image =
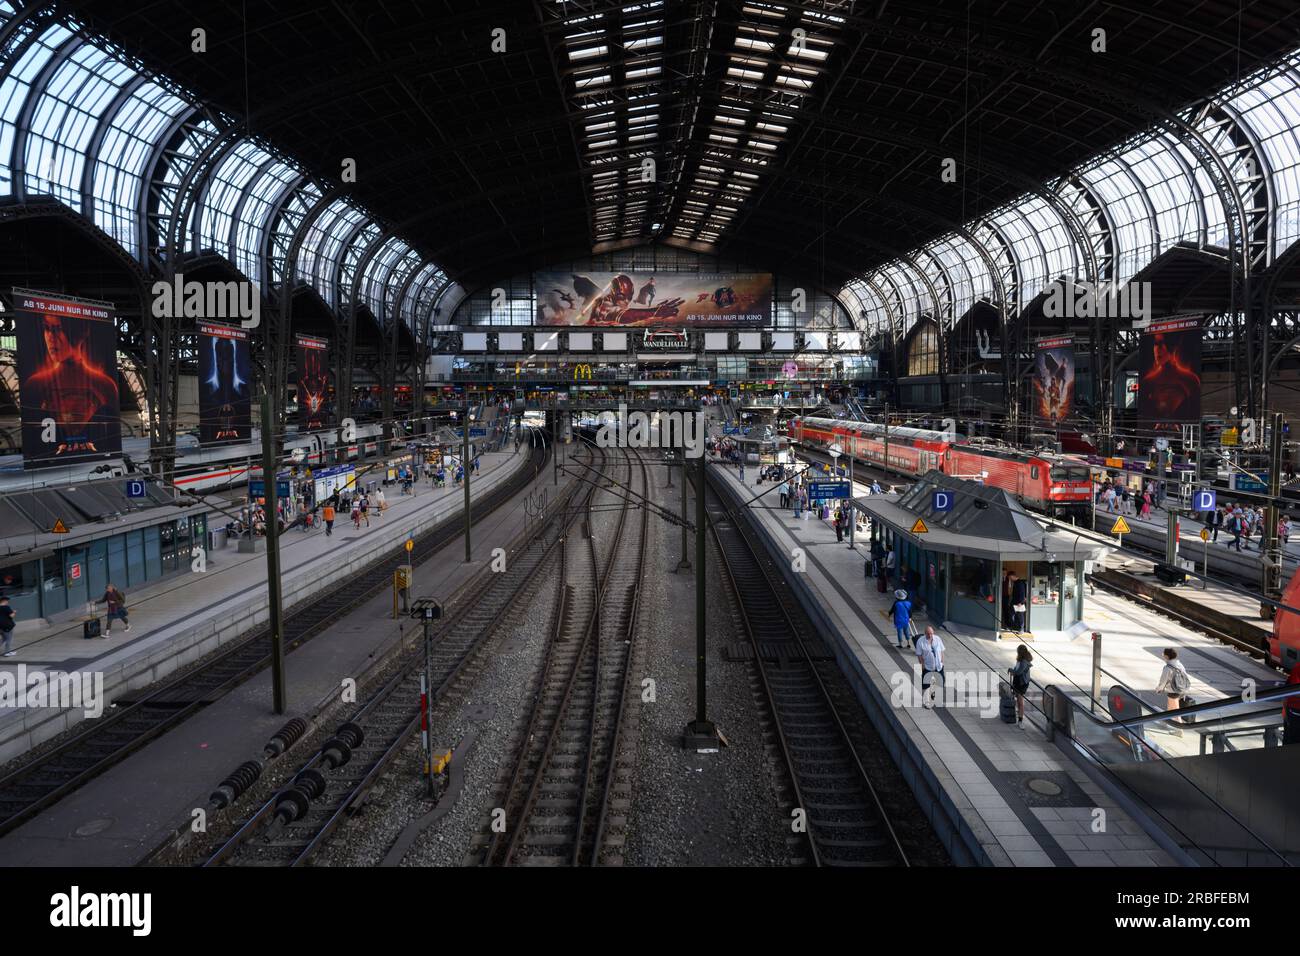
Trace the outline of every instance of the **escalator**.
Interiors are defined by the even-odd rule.
[[[1100,715],[1054,686],[1045,689],[1043,701],[1054,740],[1102,785],[1133,804],[1197,865],[1255,865],[1288,866],[1300,863],[1300,806],[1294,796],[1300,789],[1300,712],[1288,718],[1284,708],[1289,700],[1300,704],[1300,685],[1279,686],[1238,697],[1204,703],[1178,711],[1155,711],[1122,684],[1109,689]]]

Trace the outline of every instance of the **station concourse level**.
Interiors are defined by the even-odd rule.
[[[365,912],[427,911],[429,884],[396,879],[411,868],[607,867],[598,888],[627,904],[630,868],[676,892],[681,870],[864,869],[852,892],[944,901],[943,914],[1062,931],[1037,870],[1051,867],[1074,934],[1133,927],[1251,929],[1287,912],[1274,872],[1300,859],[1300,435],[1300,7],[1278,0],[1116,2],[768,0],[340,0],[332,4],[0,0],[0,865],[25,869],[9,911],[38,924],[181,938],[197,925],[179,897],[237,903],[213,868],[235,868],[281,917],[320,899],[320,884],[272,869],[312,867]],[[106,892],[129,866],[140,894]]]

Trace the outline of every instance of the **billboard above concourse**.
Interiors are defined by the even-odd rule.
[[[674,273],[660,274],[649,271],[630,273],[594,272],[579,273],[538,272],[533,277],[536,300],[536,324],[547,326],[630,326],[671,325],[681,327],[718,327],[755,326],[771,322],[774,277],[769,273]]]
[[[112,304],[18,289],[14,293],[23,457],[25,466],[33,467],[108,456],[122,451],[116,355],[116,330]]]

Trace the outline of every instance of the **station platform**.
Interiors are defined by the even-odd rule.
[[[1203,702],[1239,693],[1243,678],[1276,683],[1279,674],[1241,652],[1181,626],[1151,610],[1098,589],[1085,600],[1086,631],[1031,644],[1035,659],[1024,725],[1004,724],[997,716],[997,687],[1014,661],[1017,642],[997,640],[994,633],[942,628],[949,686],[959,673],[976,694],[931,709],[907,690],[920,678],[913,649],[896,650],[892,625],[885,616],[893,598],[864,575],[866,540],[855,549],[839,541],[828,521],[795,519],[792,511],[778,508],[772,483],[757,484],[757,470],[750,466],[742,484],[734,466],[712,466],[745,499],[773,490],[748,508],[774,553],[788,556],[798,547],[805,554],[806,572],[796,577],[830,624],[840,663],[885,739],[899,742],[895,756],[956,862],[1006,866],[1166,866],[1186,862],[1174,846],[1149,833],[1045,735],[1046,722],[1040,708],[1042,688],[1053,684],[1088,705],[1092,670],[1092,630],[1103,632],[1103,695],[1110,684],[1123,683],[1154,705],[1164,647],[1178,647],[1192,677],[1191,695]],[[1106,810],[1106,831],[1092,832],[1094,809]],[[1197,752],[1194,734],[1180,740],[1187,753]],[[914,617],[919,630],[930,624],[922,610]]]
[[[206,570],[185,572],[126,594],[131,630],[126,633],[119,622],[104,638],[85,640],[80,623],[74,622],[14,634],[15,656],[0,660],[0,668],[103,674],[104,695],[109,701],[126,691],[146,686],[264,623],[269,613],[264,539],[261,552],[240,553],[234,545],[206,555]],[[285,530],[280,537],[283,605],[286,610],[329,588],[345,586],[349,573],[368,565],[412,535],[423,531],[463,508],[463,486],[432,489],[426,482],[407,497],[395,486],[385,492],[389,508],[382,516],[372,511],[369,527],[353,528],[350,517],[340,514],[331,536],[322,528]],[[81,710],[17,707],[0,710],[0,762],[7,762],[74,725],[85,716]],[[528,445],[518,449],[483,453],[479,474],[471,479],[471,494],[478,498],[528,464]]]
[[[345,677],[361,683],[397,644],[418,640],[420,626],[403,615],[393,620],[391,596],[382,592],[287,655],[285,668],[288,704],[285,715],[273,714],[270,671],[266,669],[0,839],[0,866],[130,866],[138,863],[191,822],[194,809],[207,807],[209,796],[227,774],[244,761],[260,756],[265,742],[292,717],[303,716],[312,724],[329,728],[345,719],[339,689]],[[526,525],[528,497],[537,489],[553,487],[551,468],[545,468],[523,491],[473,527],[473,562],[465,563],[463,537],[452,540],[432,558],[414,567],[415,595],[448,600],[490,562],[493,548],[511,549]],[[431,494],[426,487],[397,514],[405,528],[419,509],[431,509],[446,496]],[[293,752],[268,766],[264,775],[290,771],[297,766]],[[498,481],[518,463],[512,452],[503,452],[495,464]],[[527,462],[528,445],[523,445],[517,461]],[[488,466],[484,463],[482,490],[486,491]],[[457,503],[464,490],[455,488]]]

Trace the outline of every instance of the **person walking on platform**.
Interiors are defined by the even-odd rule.
[[[359,498],[352,500],[351,517],[355,530],[360,530],[361,524],[361,512],[360,499]]]
[[[376,490],[375,498],[376,502],[375,507],[378,516],[382,518],[387,507],[386,498],[382,488]]]
[[[16,613],[11,608],[8,596],[0,596],[0,637],[3,641],[3,657],[12,657],[16,653],[12,648],[12,639],[15,626]]]
[[[369,510],[370,504],[368,496],[363,493],[359,499],[359,506],[361,519],[365,522],[366,527],[370,527],[369,516]]]
[[[937,696],[939,691],[938,685],[944,683],[944,655],[945,647],[941,639],[936,633],[933,626],[927,626],[924,633],[916,642],[915,651],[921,665],[922,671],[921,681],[923,694],[933,685]]]
[[[1149,520],[1152,507],[1152,492],[1148,489],[1143,491],[1140,517],[1145,520]]]
[[[1234,510],[1228,519],[1228,530],[1233,536],[1233,540],[1226,546],[1241,552],[1241,543],[1242,531],[1244,524],[1244,520],[1239,510]]]
[[[780,506],[783,509],[788,508],[789,504],[789,486],[788,482],[782,482],[779,487],[778,490]]]
[[[325,523],[326,531],[327,536],[331,536],[333,526],[336,516],[335,509],[331,503],[326,503],[322,511],[322,516]]]
[[[129,632],[130,626],[127,616],[125,595],[110,582],[107,586],[103,596],[94,603],[107,603],[107,615],[106,634],[112,631],[112,623],[116,618],[123,623],[124,630]]]
[[[1166,710],[1175,711],[1180,709],[1182,699],[1190,688],[1190,677],[1184,665],[1178,659],[1178,654],[1175,648],[1169,647],[1162,652],[1166,662],[1156,687],[1157,691],[1166,694]],[[1173,718],[1170,723],[1181,724],[1185,722],[1179,718]]]
[[[1023,724],[1024,718],[1024,699],[1030,685],[1029,674],[1032,667],[1033,657],[1027,646],[1022,643],[1017,648],[1016,664],[1008,672],[1010,685],[1015,698],[1017,713],[1017,724]]]
[[[896,647],[902,650],[910,645],[911,602],[907,600],[907,592],[900,589],[894,592],[894,601],[886,613],[886,617],[891,617],[896,631]]]
[[[1208,526],[1211,532],[1211,540],[1216,543],[1221,528],[1224,522],[1224,510],[1217,508],[1209,515],[1209,521]]]
[[[842,542],[845,524],[845,516],[842,508],[837,508],[834,514],[834,518],[833,522],[837,537],[837,542]]]

